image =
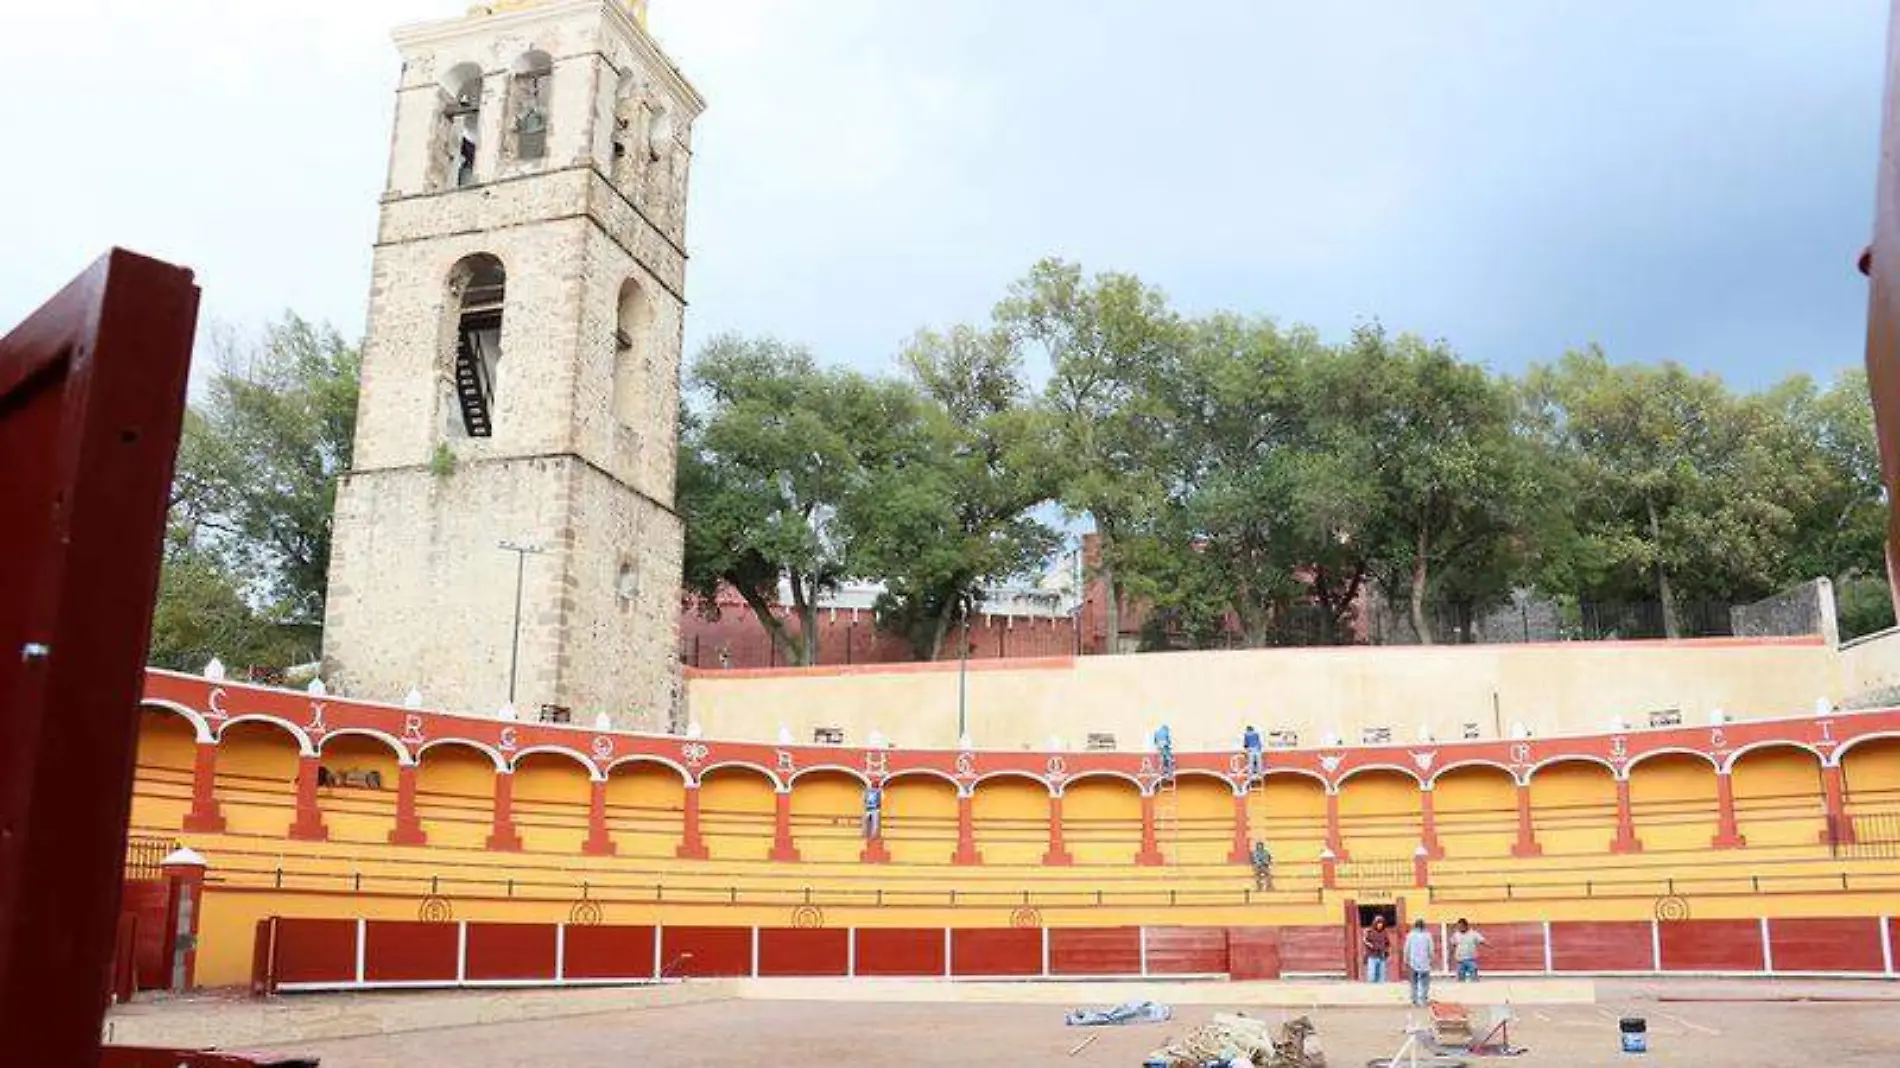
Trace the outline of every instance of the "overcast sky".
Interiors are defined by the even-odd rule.
[[[721,330],[770,333],[809,344],[822,358],[881,370],[914,329],[983,316],[1008,283],[1044,254],[1143,275],[1190,313],[1224,308],[1311,323],[1335,337],[1365,317],[1449,341],[1467,356],[1508,371],[1596,340],[1619,360],[1677,359],[1751,387],[1799,370],[1825,375],[1861,360],[1866,288],[1851,263],[1869,236],[1885,29],[1883,0],[1283,2],[1260,0],[652,0],[651,29],[710,103],[697,129],[689,223],[689,348]],[[360,334],[397,62],[387,31],[398,23],[460,14],[456,0],[0,1],[6,131],[0,152],[0,322],[11,323],[108,245],[118,243],[196,268],[210,318],[250,328],[288,308]]]

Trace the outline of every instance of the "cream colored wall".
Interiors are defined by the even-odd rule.
[[[1088,732],[1112,732],[1122,750],[1138,749],[1157,723],[1168,721],[1179,749],[1232,748],[1243,725],[1296,730],[1307,747],[1336,731],[1348,745],[1359,741],[1361,727],[1390,726],[1394,742],[1414,740],[1423,722],[1441,740],[1461,738],[1464,723],[1476,723],[1487,739],[1521,721],[1540,735],[1600,732],[1617,716],[1640,728],[1651,710],[1680,708],[1684,723],[1701,723],[1716,708],[1742,719],[1811,711],[1817,698],[1841,696],[1841,659],[1832,647],[1807,640],[1571,643],[1450,647],[1329,648],[1108,656],[1011,664],[979,663],[967,674],[969,731],[979,749],[1041,748],[1051,735],[1078,749]],[[842,727],[848,744],[861,744],[876,730],[902,748],[947,748],[957,745],[958,672],[955,663],[871,668],[694,674],[687,683],[690,714],[710,737],[774,739],[781,724],[807,742],[814,727]],[[1900,677],[1900,638],[1877,655],[1893,659]],[[1861,646],[1855,662],[1871,664],[1877,652]]]
[[[1850,698],[1876,691],[1900,687],[1900,628],[1894,628],[1841,647],[1839,654],[1841,681],[1840,690],[1843,698]]]

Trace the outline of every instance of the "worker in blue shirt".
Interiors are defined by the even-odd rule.
[[[867,784],[863,794],[863,816],[862,821],[864,838],[874,839],[880,836],[882,790],[875,781]]]
[[[1263,773],[1264,765],[1263,742],[1260,734],[1253,725],[1247,725],[1243,733],[1243,746],[1247,756],[1249,777],[1258,777]]]
[[[1161,772],[1163,776],[1172,776],[1174,772],[1174,758],[1170,728],[1164,722],[1154,733],[1153,740],[1161,762]]]

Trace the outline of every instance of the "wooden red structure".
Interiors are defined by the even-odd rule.
[[[118,920],[143,671],[199,299],[190,271],[114,249],[0,341],[0,491],[9,518],[0,528],[0,731],[8,741],[0,749],[0,1034],[32,1046],[37,1064],[97,1064]]]

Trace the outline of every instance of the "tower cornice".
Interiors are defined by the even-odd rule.
[[[594,10],[617,26],[650,63],[651,69],[689,113],[688,119],[695,118],[705,109],[705,100],[653,39],[626,5],[618,0],[547,0],[539,4],[484,12],[479,8],[464,17],[415,23],[399,27],[392,33],[392,40],[403,50],[452,41],[465,35],[472,21],[479,19],[484,30],[507,29]]]

